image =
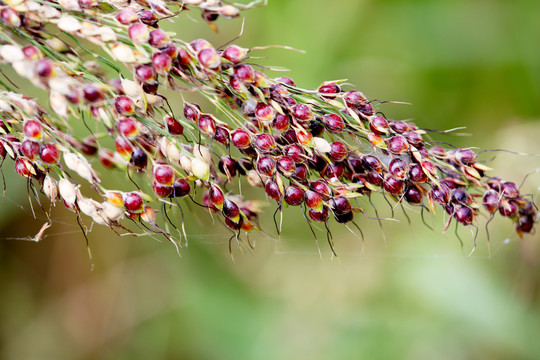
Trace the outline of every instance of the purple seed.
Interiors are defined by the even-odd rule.
[[[176,197],[182,197],[186,196],[190,193],[191,189],[191,186],[187,180],[180,178],[174,182],[173,187],[173,196]]]
[[[456,160],[462,164],[465,165],[469,165],[473,163],[476,157],[476,155],[472,150],[468,149],[459,149],[455,154]]]
[[[352,221],[354,216],[352,211],[348,211],[348,212],[340,214],[336,213],[334,213],[334,217],[338,223],[342,223],[343,224]]]
[[[331,150],[328,154],[330,158],[334,161],[340,161],[344,159],[347,155],[347,147],[341,142],[333,142],[329,145],[331,146]]]
[[[321,181],[315,181],[311,182],[310,187],[313,191],[317,192],[322,198],[326,200],[330,197],[332,192],[330,188],[325,182]]]
[[[292,185],[286,188],[284,199],[287,204],[293,206],[297,206],[301,205],[304,200],[305,196],[303,190],[297,186],[293,185]]]
[[[422,193],[418,188],[414,187],[410,187],[405,193],[405,199],[408,203],[413,204],[418,204],[422,203],[422,199],[423,197]]]
[[[508,201],[502,200],[500,203],[499,208],[499,212],[500,212],[502,216],[509,217],[515,217],[518,211],[518,207],[517,204],[513,201]]]
[[[276,201],[280,201],[282,197],[283,196],[277,183],[275,180],[268,180],[265,186],[265,191],[267,195],[271,198]]]
[[[324,125],[329,132],[337,133],[342,131],[345,127],[345,123],[341,117],[335,114],[328,114],[328,115],[323,116],[322,121]]]
[[[213,135],[214,140],[215,140],[223,145],[228,146],[230,141],[230,137],[228,129],[221,125],[217,125],[216,128],[214,136]]]
[[[319,194],[314,191],[310,190],[307,190],[304,195],[305,197],[305,202],[307,206],[311,209],[318,209],[322,208],[323,200]]]
[[[457,188],[452,190],[452,195],[455,201],[456,202],[462,205],[468,205],[472,203],[473,199],[471,195],[463,188]]]
[[[384,180],[383,187],[386,191],[390,193],[390,194],[397,195],[402,193],[405,185],[404,181],[390,174],[386,174]]]
[[[152,46],[157,48],[161,48],[166,45],[169,41],[169,39],[166,33],[161,29],[155,29],[157,30],[152,30],[149,34],[149,38],[148,43]]]
[[[426,182],[428,178],[421,165],[419,164],[415,164],[410,167],[409,172],[409,179],[414,182],[417,183],[422,183]]]
[[[193,122],[197,122],[199,118],[200,114],[200,109],[197,104],[184,103],[184,107],[183,111],[184,113],[184,117],[188,120]]]
[[[214,70],[220,67],[221,63],[220,58],[215,49],[211,47],[207,48],[205,48],[201,50],[198,54],[198,58],[201,65],[205,68]]]
[[[408,131],[403,134],[410,145],[411,145],[417,148],[421,147],[424,145],[424,141],[422,137],[419,133],[412,131]]]
[[[225,198],[224,202],[223,203],[223,207],[222,212],[223,210],[223,215],[228,218],[235,222],[238,222],[240,217],[240,211],[237,205],[233,202],[228,199]]]
[[[173,186],[161,184],[159,182],[155,181],[153,183],[153,190],[156,195],[163,198],[169,197],[173,192]]]
[[[524,216],[520,216],[518,221],[516,224],[516,229],[519,231],[523,233],[527,233],[531,232],[533,228],[535,223],[534,218],[532,215],[526,215]]]
[[[273,158],[272,158],[268,156],[263,156],[258,159],[256,166],[258,172],[263,175],[267,176],[271,176],[275,173],[276,169],[276,163]]]
[[[236,173],[237,164],[235,160],[228,156],[222,156],[220,159],[218,166],[219,170],[224,174],[228,176],[233,177],[237,174]]]
[[[440,183],[440,187],[436,185],[433,186],[429,194],[431,199],[437,204],[441,205],[445,205],[449,203],[451,196],[450,188],[446,185],[442,183]]]
[[[222,56],[226,59],[230,61],[235,64],[239,63],[245,59],[248,51],[247,50],[236,45],[229,45],[223,52]]]
[[[88,85],[84,87],[83,92],[83,96],[86,101],[91,103],[99,101],[103,99],[103,94],[99,89],[92,85]]]
[[[154,70],[157,74],[163,75],[167,75],[168,74],[170,70],[172,65],[172,61],[169,55],[163,52],[159,52],[161,53],[155,53],[152,57],[152,66]]]
[[[388,168],[390,173],[395,176],[399,178],[404,178],[407,173],[409,165],[403,160],[399,158],[394,158],[390,163]]]
[[[299,104],[294,106],[293,105],[292,113],[295,118],[300,121],[306,121],[312,118],[313,114],[310,107],[308,105],[304,104]]]
[[[277,160],[277,167],[280,172],[285,176],[290,176],[294,174],[296,169],[296,164],[292,157],[288,156],[279,156]]]
[[[147,154],[144,150],[139,148],[135,148],[132,154],[130,159],[130,163],[139,170],[146,168],[148,159]]]
[[[291,78],[287,77],[279,77],[275,79],[275,81],[280,82],[289,86],[294,87],[295,85],[295,83]]]
[[[212,116],[206,114],[202,114],[199,118],[198,123],[199,129],[205,133],[209,134],[210,136],[214,136],[216,132],[216,123]]]
[[[380,173],[379,173],[375,171],[369,171],[366,173],[367,181],[371,184],[372,184],[376,186],[381,186],[383,183],[383,178]]]
[[[310,209],[308,213],[309,217],[314,221],[320,222],[324,222],[328,220],[329,214],[328,207],[324,206],[323,207],[320,211],[313,210],[315,209]]]
[[[382,135],[387,133],[388,131],[389,126],[388,122],[385,118],[378,116],[371,118],[369,122],[369,127],[372,132],[378,135]]]
[[[271,135],[266,133],[262,133],[255,136],[255,140],[254,144],[257,149],[262,152],[268,152],[274,149],[276,145],[274,139]]]
[[[343,177],[345,171],[345,167],[342,163],[339,163],[335,164],[330,164],[322,171],[322,175],[326,178],[330,179],[335,178],[339,180]]]
[[[291,157],[296,163],[301,163],[305,162],[305,158],[303,149],[298,145],[294,144],[285,147],[283,151],[284,155]]]
[[[377,157],[370,155],[366,155],[362,157],[362,162],[365,169],[370,170],[377,172],[380,172],[381,168],[381,163]]]
[[[340,196],[339,197],[335,197],[329,200],[329,204],[331,208],[334,213],[343,214],[351,211],[351,205],[349,201],[346,197]]]
[[[298,139],[295,131],[293,130],[289,130],[285,132],[284,132],[281,137],[283,143],[288,144],[296,144],[298,143]]]
[[[352,91],[346,92],[343,96],[343,98],[347,106],[351,108],[357,108],[365,105],[367,101],[367,99],[360,91],[354,90]]]
[[[307,166],[304,164],[297,164],[296,168],[293,175],[291,176],[296,180],[301,181],[306,179],[309,171],[308,170]]]
[[[37,142],[32,141],[32,140],[27,139],[22,142],[21,146],[21,150],[22,154],[28,158],[30,160],[34,160],[35,157],[39,155],[40,149],[40,144]]]
[[[239,65],[234,68],[234,75],[241,81],[245,83],[250,83],[254,81],[254,70],[251,66],[242,64],[244,65]]]
[[[473,220],[473,216],[474,216],[472,209],[467,206],[460,206],[454,213],[454,218],[459,222],[465,225],[471,224]]]
[[[231,140],[234,146],[240,149],[242,149],[246,148],[250,146],[251,140],[250,136],[248,132],[242,129],[238,129],[233,132],[231,136]]]
[[[155,73],[153,67],[149,65],[142,65],[137,67],[135,71],[135,75],[137,79],[144,83],[147,83],[152,81],[155,80]]]
[[[501,185],[501,191],[503,195],[507,198],[509,198],[513,199],[519,197],[520,193],[519,189],[515,183],[511,182],[503,182]]]
[[[409,130],[409,129],[408,125],[404,122],[400,121],[394,121],[389,123],[390,126],[395,132],[400,134],[405,132]]]
[[[283,103],[285,99],[286,98],[290,96],[289,92],[286,87],[280,84],[272,84],[270,88],[270,98],[278,102]]]
[[[324,170],[324,169],[327,165],[326,161],[321,156],[314,154],[308,158],[308,164],[310,168],[318,172],[320,172]]]
[[[360,173],[364,172],[364,169],[361,158],[355,155],[352,155],[348,157],[347,162],[349,166],[349,167],[353,173]]]
[[[274,118],[272,122],[273,128],[279,131],[284,131],[288,129],[289,128],[290,120],[289,116],[282,114],[277,114]]]
[[[404,137],[400,135],[396,135],[386,140],[386,144],[389,151],[395,154],[401,154],[403,153],[409,149],[409,145],[407,141]]]
[[[372,105],[370,104],[366,104],[354,110],[359,116],[362,116],[368,118],[374,115],[374,110]]]
[[[308,127],[309,131],[314,137],[318,137],[322,135],[325,129],[324,125],[318,121],[313,120],[309,122],[309,126]]]
[[[139,18],[141,22],[145,24],[150,26],[154,26],[158,21],[157,17],[156,16],[153,11],[147,10],[143,10],[138,13]],[[93,0],[89,0],[87,1],[91,1]]]
[[[42,59],[38,60],[35,66],[35,71],[38,76],[46,78],[50,77],[52,74],[53,69],[52,64],[49,60],[45,59]]]
[[[326,84],[322,84],[317,90],[320,96],[326,98],[334,98],[341,92],[341,88],[336,84],[332,83],[328,83]]]

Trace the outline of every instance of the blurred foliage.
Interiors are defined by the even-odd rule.
[[[190,244],[180,259],[170,244],[147,237],[119,237],[107,229],[94,228],[89,235],[97,268],[91,273],[83,239],[74,217],[57,207],[53,213],[55,224],[40,243],[20,241],[38,232],[45,219],[32,219],[24,182],[14,175],[8,160],[5,167],[8,190],[1,210],[0,251],[0,358],[11,359],[361,359],[535,359],[540,358],[539,240],[537,235],[518,240],[507,222],[495,220],[490,224],[491,242],[481,227],[476,252],[469,257],[473,236],[467,227],[458,231],[463,247],[451,229],[443,235],[443,216],[426,217],[434,232],[420,222],[418,211],[408,209],[411,225],[397,208],[398,223],[384,222],[384,236],[376,221],[357,218],[365,236],[364,243],[345,229],[331,224],[340,259],[331,259],[323,230],[317,232],[322,258],[302,216],[292,208],[285,211],[282,238],[276,239],[269,206],[263,227],[268,234],[255,235],[256,249],[243,252],[234,246],[234,263],[227,252],[228,232],[193,205],[186,223]],[[313,88],[325,80],[346,78],[371,98],[411,102],[413,106],[388,104],[378,108],[392,119],[413,118],[422,127],[440,129],[466,126],[473,137],[449,137],[447,141],[460,145],[540,153],[537,136],[540,132],[540,2],[533,0],[297,0],[270,0],[267,7],[247,12],[243,36],[235,42],[246,47],[275,44],[286,45],[305,50],[305,54],[279,49],[256,51],[260,64],[288,67],[300,87]],[[217,22],[221,32],[215,35],[194,11],[165,26],[187,41],[203,36],[215,44],[223,44],[239,34],[242,19]],[[482,157],[509,180],[518,181],[540,166],[537,157],[488,152]],[[524,186],[533,193],[538,192],[539,174],[531,174]],[[375,204],[387,216],[391,210],[383,200]]]

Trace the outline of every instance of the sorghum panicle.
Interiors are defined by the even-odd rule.
[[[177,245],[176,240],[155,220],[160,201],[164,212],[169,206],[181,206],[180,199],[188,199],[222,215],[224,224],[236,232],[258,229],[259,204],[228,192],[228,184],[243,178],[252,186],[262,188],[281,210],[283,206],[302,206],[307,209],[309,221],[348,223],[364,211],[356,200],[378,193],[388,196],[394,200],[433,211],[440,207],[454,220],[466,226],[477,224],[479,212],[498,213],[512,221],[518,234],[532,232],[538,217],[536,207],[513,182],[485,175],[489,169],[480,163],[472,149],[449,149],[431,145],[428,134],[411,122],[394,121],[379,115],[368,97],[338,81],[325,81],[314,91],[303,90],[288,76],[272,79],[246,62],[251,51],[234,44],[218,50],[204,38],[186,42],[172,36],[159,27],[162,19],[181,16],[183,11],[199,7],[204,20],[211,24],[219,16],[236,17],[240,8],[218,1],[186,0],[176,3],[154,0],[130,2],[77,0],[39,2],[28,0],[4,1],[0,12],[0,58],[3,66],[11,66],[19,76],[29,80],[48,94],[49,112],[34,99],[16,93],[6,83],[0,95],[0,155],[14,160],[15,171],[33,186],[39,185],[53,204],[59,198],[70,211],[87,215],[94,222],[124,231],[123,219],[128,218],[145,228],[160,232]],[[180,92],[187,87],[201,91],[216,109],[184,101],[181,115],[172,113],[163,89],[172,88],[175,102],[182,98]],[[106,189],[99,174],[123,170],[148,183],[142,189],[127,181],[123,190]],[[74,56],[85,52],[75,41],[100,45],[106,55]],[[79,138],[70,131],[72,121],[85,121],[94,131]],[[78,182],[89,182],[98,201],[83,193]],[[195,188],[205,189],[201,201],[195,195]]]

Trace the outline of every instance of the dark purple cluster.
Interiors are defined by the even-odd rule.
[[[537,218],[537,210],[532,202],[523,196],[515,183],[511,182],[506,182],[498,177],[492,177],[485,182],[487,189],[482,197],[482,205],[488,212],[493,214],[498,210],[502,216],[510,218],[515,222],[516,230],[520,233],[528,233],[532,231]]]
[[[42,181],[51,169],[67,181],[66,168],[92,184],[108,203],[125,211],[128,218],[146,221],[161,231],[153,219],[154,211],[143,203],[150,200],[141,191],[115,192],[115,197],[96,185],[99,181],[85,158],[97,155],[104,168],[117,168],[138,173],[153,191],[153,198],[168,206],[180,198],[192,198],[195,186],[204,188],[203,207],[222,215],[226,226],[235,231],[249,231],[257,227],[258,205],[227,191],[228,184],[242,177],[252,186],[261,188],[279,206],[303,207],[308,221],[327,223],[332,218],[343,224],[355,221],[354,214],[363,211],[356,201],[363,196],[380,193],[398,202],[433,210],[440,207],[449,214],[449,220],[473,226],[482,207],[492,215],[497,212],[513,221],[519,234],[531,232],[538,217],[537,208],[513,183],[485,175],[488,169],[479,162],[476,153],[470,149],[449,149],[431,144],[431,138],[413,123],[391,120],[376,111],[375,101],[337,81],[326,81],[313,91],[301,90],[290,77],[268,78],[249,58],[251,50],[232,44],[217,48],[202,38],[186,43],[172,38],[158,24],[173,13],[165,3],[150,0],[136,9],[116,3],[116,32],[96,39],[100,29],[100,1],[80,0],[72,4],[79,17],[93,19],[84,26],[68,12],[50,24],[72,35],[108,47],[115,60],[123,62],[131,72],[124,80],[108,79],[104,72],[91,66],[75,71],[59,58],[52,58],[41,40],[21,47],[21,55],[10,58],[11,51],[2,51],[5,62],[24,62],[24,73],[34,84],[50,91],[52,108],[64,122],[50,120],[36,105],[34,118],[18,116],[2,124],[3,133],[0,137],[0,155],[14,157],[16,172],[25,178]],[[82,208],[96,221],[115,222],[123,216],[104,204],[97,205],[81,195],[73,184],[63,181],[64,196],[73,200],[66,205],[77,210],[77,202],[83,200]],[[33,19],[25,9],[6,6],[0,13],[2,24],[32,38],[48,19]],[[219,112],[213,113],[194,102],[183,101],[183,115],[174,114],[169,101],[160,91],[167,88],[177,91],[196,90],[217,105]],[[195,1],[180,8],[199,6],[204,19],[211,23],[220,16],[233,17],[239,13],[235,6],[217,1]],[[92,134],[79,140],[69,134],[67,119],[73,115],[99,122],[100,138]],[[21,74],[23,66],[15,66]]]

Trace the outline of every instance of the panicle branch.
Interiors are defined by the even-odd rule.
[[[447,148],[432,144],[427,132],[410,122],[390,120],[376,112],[378,102],[345,85],[343,81],[325,81],[315,90],[300,89],[288,76],[272,79],[249,63],[250,51],[232,43],[220,50],[202,38],[187,43],[159,26],[164,21],[180,21],[184,12],[199,8],[203,18],[215,29],[213,22],[218,16],[237,17],[240,11],[263,3],[258,1],[246,5],[222,3],[218,0],[161,1],[39,0],[5,0],[0,7],[0,60],[3,68],[11,67],[20,78],[24,78],[48,94],[48,102],[42,106],[38,101],[18,93],[18,81],[4,77],[0,94],[0,156],[12,158],[17,173],[27,180],[32,189],[37,184],[53,205],[58,199],[78,216],[82,213],[94,222],[122,231],[128,231],[122,223],[127,217],[145,231],[158,233],[177,244],[168,227],[177,228],[166,212],[171,207],[180,207],[180,199],[188,199],[220,215],[226,226],[238,233],[258,229],[257,220],[262,204],[231,193],[228,185],[243,178],[253,187],[260,187],[281,211],[284,206],[303,206],[307,211],[307,221],[329,223],[331,216],[339,223],[353,222],[355,214],[364,213],[362,207],[352,205],[351,200],[377,194],[388,196],[397,204],[407,203],[434,212],[440,207],[449,214],[449,219],[467,226],[476,224],[480,210],[492,214],[498,212],[512,221],[518,234],[531,232],[539,216],[534,203],[523,195],[515,183],[486,175],[490,169],[477,160],[477,154],[469,148]],[[115,172],[126,172],[129,180],[123,190],[107,189],[99,174],[110,176]],[[210,109],[183,100],[183,91],[196,92],[214,108]],[[74,121],[84,122],[89,134],[81,137],[71,129]],[[176,116],[168,103],[183,101],[183,115]],[[159,209],[166,219],[162,226],[155,218]],[[199,201],[195,193],[197,188],[203,189],[204,196]],[[83,193],[93,191],[97,200]],[[149,184],[140,187],[135,180]]]

